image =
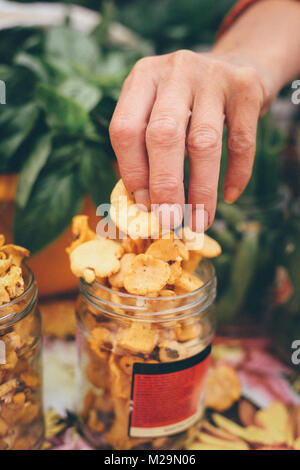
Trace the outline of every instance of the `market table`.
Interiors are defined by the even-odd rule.
[[[266,408],[274,401],[283,403],[289,406],[300,404],[300,375],[294,370],[279,360],[270,350],[269,340],[261,338],[241,339],[231,339],[217,337],[214,344],[213,353],[213,360],[215,364],[230,364],[238,373],[242,387],[242,395],[238,403],[222,414],[235,422],[239,421],[237,410],[242,401],[250,403],[257,409]],[[75,410],[75,380],[76,358],[76,344],[71,331],[74,327],[70,315],[70,308],[66,310],[69,316],[67,331],[63,331],[63,335],[69,335],[69,339],[60,339],[53,335],[54,327],[49,322],[49,315],[45,316],[42,308],[43,317],[46,321],[45,330],[53,336],[44,335],[44,402],[46,421],[46,438],[42,448],[56,450],[92,450],[88,443],[84,440],[76,430],[77,426]],[[70,307],[73,301],[68,301]],[[210,448],[215,449],[214,444]]]

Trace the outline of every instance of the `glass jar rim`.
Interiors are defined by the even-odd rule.
[[[24,317],[31,309],[32,304],[36,301],[37,295],[37,289],[33,272],[25,262],[23,262],[22,267],[25,271],[28,278],[24,291],[21,295],[11,300],[11,301],[0,306],[0,329],[5,328],[18,321]],[[6,309],[11,309],[21,301],[25,299],[29,294],[31,294],[29,299],[24,309],[19,312],[12,311],[6,315],[1,316],[1,312],[5,312]]]
[[[84,298],[93,305],[109,315],[129,319],[133,318],[127,311],[134,312],[134,321],[143,321],[147,320],[152,321],[154,317],[158,321],[162,321],[162,317],[171,315],[178,318],[178,314],[184,315],[188,309],[196,308],[198,310],[194,314],[204,311],[214,300],[216,292],[216,274],[214,266],[209,260],[205,259],[199,264],[208,266],[210,270],[210,276],[202,286],[193,291],[177,295],[165,297],[153,297],[129,294],[124,292],[120,292],[106,286],[96,281],[91,284],[86,283],[84,279],[80,278],[79,285],[79,289]],[[93,288],[100,289],[109,294],[114,294],[123,299],[136,301],[136,305],[117,303],[97,296],[92,292]],[[179,306],[157,311],[149,311],[146,306],[150,301],[152,305],[162,305],[174,301],[186,301],[188,302]],[[185,316],[190,317],[192,313],[189,313]],[[168,318],[168,322],[172,320],[172,318]],[[141,317],[136,316],[140,313]],[[115,309],[119,309],[117,313]]]

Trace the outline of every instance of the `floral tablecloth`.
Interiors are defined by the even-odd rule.
[[[257,409],[267,408],[273,401],[281,402],[289,406],[300,405],[300,377],[296,371],[281,362],[269,352],[269,341],[262,339],[230,340],[222,338],[216,338],[213,352],[213,359],[216,364],[226,363],[234,367],[238,373],[242,386],[242,396],[240,400],[249,402]],[[44,396],[46,423],[46,437],[43,448],[57,450],[87,450],[92,449],[76,431],[75,398],[75,384],[76,352],[75,341],[67,341],[45,337],[44,358]],[[223,414],[233,420],[235,415],[234,410],[230,410]],[[235,409],[238,404],[234,404]]]

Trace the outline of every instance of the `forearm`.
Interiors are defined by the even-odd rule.
[[[246,62],[253,64],[261,73],[267,93],[271,101],[285,84],[297,77],[300,73],[300,2],[287,0],[263,0],[251,6],[239,17],[225,34],[220,37],[213,49],[214,53],[236,56],[238,61],[242,56]]]
[[[226,31],[219,39],[212,52],[200,53],[184,50],[155,57],[147,57],[138,62],[125,82],[110,125],[110,133],[112,144],[117,156],[122,177],[127,190],[134,195],[136,202],[149,207],[151,203],[161,205],[166,216],[174,205],[183,213],[185,198],[183,179],[184,158],[187,148],[190,165],[190,173],[188,201],[192,208],[190,222],[193,229],[197,231],[197,214],[200,204],[204,205],[203,224],[205,230],[212,224],[217,204],[219,170],[222,151],[222,138],[225,121],[227,128],[228,164],[223,182],[224,198],[229,203],[234,202],[244,190],[250,178],[255,154],[257,125],[258,119],[268,108],[282,86],[300,74],[300,2],[289,0],[261,0],[244,11],[232,25],[229,17],[222,31]],[[240,13],[243,4],[239,4],[231,13]],[[173,215],[174,227],[179,224]]]

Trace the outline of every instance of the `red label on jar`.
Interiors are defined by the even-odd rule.
[[[133,370],[131,400],[131,410],[129,424],[129,437],[157,437],[175,434],[183,431],[196,422],[203,412],[204,401],[205,381],[210,361],[211,346],[208,346],[205,350],[190,358],[174,362],[154,364],[134,363]]]

